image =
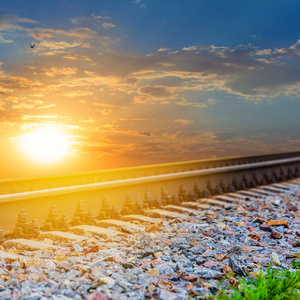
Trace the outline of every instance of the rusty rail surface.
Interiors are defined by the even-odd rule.
[[[225,189],[245,189],[259,185],[300,177],[299,173],[300,165],[300,151],[291,153],[284,153],[244,157],[232,157],[226,158],[194,161],[139,167],[128,168],[82,173],[60,176],[22,179],[0,180],[0,228],[7,232],[12,231],[16,222],[19,211],[24,208],[30,218],[34,218],[41,222],[45,221],[52,206],[55,205],[60,213],[74,214],[78,201],[83,200],[88,209],[102,210],[104,197],[108,197],[110,204],[122,208],[128,194],[137,202],[143,203],[145,199],[145,194],[150,193],[156,196],[162,196],[161,188],[171,194],[178,194],[179,190],[195,191],[195,183],[198,189],[206,190],[210,195],[222,194]],[[207,191],[208,186],[212,188]]]

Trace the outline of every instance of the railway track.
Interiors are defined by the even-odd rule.
[[[76,214],[81,213],[80,219],[77,223],[95,223],[98,219],[109,218],[120,218],[122,214],[142,213],[151,207],[159,207],[168,205],[183,205],[187,206],[186,202],[193,202],[197,201],[219,204],[223,202],[243,201],[262,195],[271,195],[276,192],[285,190],[284,186],[276,183],[300,177],[300,152],[294,152],[259,156],[226,158],[149,166],[58,176],[39,178],[0,180],[0,228],[6,236],[16,235],[25,237],[32,232],[38,232],[39,228],[49,227],[53,230],[67,229],[71,223],[76,223]],[[51,219],[53,224],[44,225]],[[18,221],[22,225],[24,229],[18,225]],[[15,234],[17,224],[19,227]],[[275,184],[271,187],[267,184]]]
[[[164,251],[169,243],[176,244],[176,236],[190,236],[192,232],[200,234],[209,241],[217,234],[214,228],[224,225],[213,225],[219,214],[232,215],[236,211],[247,216],[242,207],[247,207],[251,210],[252,203],[264,207],[264,201],[271,201],[275,208],[279,206],[277,197],[284,199],[291,195],[300,194],[300,179],[299,173],[300,155],[287,153],[274,156],[233,159],[182,163],[181,165],[156,166],[152,169],[134,168],[120,171],[116,176],[109,170],[111,180],[101,180],[97,172],[97,182],[91,182],[85,178],[86,183],[62,187],[62,179],[52,178],[39,179],[38,188],[34,190],[34,180],[12,180],[15,186],[13,192],[7,193],[12,186],[11,181],[3,181],[0,185],[3,193],[0,197],[0,216],[2,231],[0,238],[0,260],[4,261],[9,271],[16,269],[40,268],[42,270],[75,269],[90,288],[83,292],[77,292],[69,299],[85,299],[89,294],[91,299],[115,299],[102,288],[116,284],[116,277],[102,273],[99,280],[95,278],[95,263],[106,269],[113,263],[119,264],[126,272],[138,265],[156,282],[149,283],[145,292],[142,280],[136,283],[124,299],[143,299],[157,287],[162,288],[159,299],[185,299],[184,292],[182,298],[173,297],[173,293],[180,293],[180,289],[172,289],[172,281],[164,280],[168,271],[163,270],[164,264],[157,264],[164,260]],[[194,270],[197,275],[189,275],[188,268],[178,267],[176,280],[182,282],[193,282],[197,276],[197,280],[220,280],[227,272],[226,265],[219,267],[218,272],[208,268],[210,260],[196,263]],[[25,298],[23,289],[18,290],[8,285],[7,298],[2,295],[0,282],[0,299]],[[199,247],[210,251],[211,246],[204,248],[201,240],[194,237],[192,243],[193,249]],[[12,274],[7,272],[0,277],[8,282],[14,276],[15,270]],[[188,288],[190,296],[197,295],[197,288]],[[201,287],[210,287],[209,291],[214,292],[214,287],[201,282]],[[257,240],[258,233],[249,233],[251,239]],[[279,223],[275,220],[273,225],[287,225],[284,219]],[[162,243],[155,241],[157,233],[162,234],[159,238]],[[123,244],[127,245],[122,251],[116,250]],[[175,256],[183,249],[179,244]],[[278,232],[271,230],[276,240]],[[44,188],[51,181],[52,188]],[[143,266],[150,261],[151,268]],[[60,275],[56,280],[61,281],[64,275]],[[233,224],[247,225],[241,221]],[[238,271],[231,262],[234,273]],[[72,178],[63,177],[70,183]],[[76,267],[71,266],[71,261],[76,263]],[[149,261],[141,261],[145,256]],[[224,256],[224,262],[230,258]],[[125,173],[131,178],[124,178]],[[249,264],[249,270],[254,267]],[[132,257],[132,253],[139,258]],[[200,168],[204,165],[209,168]],[[178,227],[171,229],[179,223]]]

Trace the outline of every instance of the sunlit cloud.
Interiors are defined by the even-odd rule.
[[[107,17],[92,14],[86,17],[70,18],[71,24],[77,25],[84,23],[84,26],[67,29],[60,29],[36,27],[37,21],[12,15],[5,15],[1,17],[0,30],[4,32],[24,31],[39,41],[36,47],[31,52],[43,55],[64,58],[68,61],[87,61],[94,62],[94,66],[69,66],[65,65],[57,66],[51,66],[45,75],[51,77],[58,75],[75,75],[83,71],[87,76],[76,77],[74,81],[50,84],[54,86],[104,86],[110,89],[127,94],[136,94],[133,98],[135,103],[154,103],[158,101],[170,103],[169,99],[176,99],[180,103],[180,93],[188,90],[201,91],[216,90],[250,99],[279,96],[280,95],[299,94],[300,71],[284,58],[295,59],[299,56],[300,43],[298,42],[289,47],[278,49],[259,49],[250,45],[241,45],[234,48],[210,45],[206,46],[200,45],[187,46],[178,51],[169,52],[169,48],[159,48],[156,54],[151,54],[145,57],[117,55],[111,55],[103,53],[99,56],[95,50],[87,54],[75,53],[81,49],[94,47],[91,43],[84,40],[99,38],[110,39],[109,36],[100,36],[97,31],[86,26],[93,24],[97,24],[106,29],[116,27]],[[2,84],[0,92],[4,93],[8,91],[7,85]],[[64,37],[72,39],[65,41],[60,39]],[[2,41],[13,41],[2,37]],[[170,84],[162,84],[168,80]],[[177,85],[176,90],[171,84]],[[29,24],[30,28],[24,25]]]
[[[137,156],[144,158],[155,158],[164,161],[223,156],[249,151],[255,153],[272,151],[271,141],[267,143],[257,136],[246,137],[234,132],[195,131],[198,121],[185,115],[175,118],[165,118],[164,124],[160,123],[156,110],[149,107],[156,107],[161,104],[182,110],[186,113],[195,108],[200,112],[213,105],[218,106],[220,100],[210,96],[200,96],[202,92],[221,92],[225,95],[255,100],[262,99],[269,99],[282,95],[299,94],[300,84],[300,70],[290,62],[297,62],[300,47],[298,42],[289,47],[278,49],[259,49],[250,45],[242,45],[235,48],[197,45],[184,47],[180,50],[171,52],[169,48],[159,48],[156,53],[146,56],[115,54],[101,52],[93,42],[93,38],[100,38],[99,31],[116,27],[107,17],[92,15],[85,18],[75,18],[70,20],[71,25],[80,26],[72,29],[59,29],[35,27],[37,23],[32,20],[13,18],[4,20],[0,27],[3,34],[2,42],[13,41],[13,34],[22,31],[38,40],[35,48],[26,52],[30,55],[36,55],[35,63],[8,65],[1,64],[2,70],[0,74],[0,93],[4,96],[0,103],[0,117],[2,126],[11,128],[15,125],[20,130],[29,130],[45,124],[56,122],[73,133],[77,156],[95,153],[104,156],[122,155],[133,159]],[[295,149],[295,143],[282,139],[276,143],[276,149]],[[146,117],[140,106],[153,114],[157,119]],[[199,93],[196,99],[189,96],[188,92]],[[41,108],[46,112],[43,116],[40,112]]]
[[[103,28],[104,27],[106,29],[113,28],[117,26],[115,25],[110,22],[105,22],[101,24]]]
[[[117,105],[109,103],[102,103],[94,102],[93,104],[96,106],[104,107],[109,108],[126,108],[126,106]]]
[[[24,90],[35,90],[33,89],[39,86],[39,82],[30,80],[30,79],[24,77],[3,75],[0,74],[0,91],[4,94],[11,94],[17,91]]]
[[[60,96],[64,96],[70,98],[76,97],[91,96],[94,94],[92,91],[84,90],[76,90],[78,91],[73,90],[72,91],[68,91],[59,93],[58,95]]]
[[[42,40],[46,38],[51,38],[62,35],[62,36],[73,37],[84,39],[94,38],[97,36],[97,32],[86,27],[80,28],[81,27],[69,30],[54,29],[48,28],[40,28],[26,29],[26,30],[31,36],[37,40]]]
[[[187,125],[193,123],[193,120],[183,119],[176,119],[178,120],[174,120],[174,122],[179,123],[185,125]]]
[[[36,21],[31,19],[25,18],[21,18],[18,16],[14,14],[8,14],[8,13],[0,16],[0,33],[1,31],[6,32],[11,32],[15,30],[20,31],[26,31],[26,28],[18,24],[20,23],[35,24],[39,23]]]
[[[134,136],[151,137],[153,134],[150,132],[143,132],[139,131],[131,130],[124,128],[122,128],[114,124],[105,124],[101,129],[104,133],[107,132],[113,133],[117,133]]]
[[[2,111],[6,108],[4,108],[5,106],[5,102],[1,100],[0,101],[0,111]]]
[[[170,88],[163,86],[144,86],[140,88],[139,91],[141,94],[145,94],[155,98],[162,99],[173,97],[174,93],[172,92]]]
[[[56,115],[37,115],[39,116],[31,115],[25,115],[21,118],[24,120],[39,119],[58,119],[58,116]]]
[[[116,26],[107,20],[111,19],[107,16],[101,16],[93,14],[92,14],[88,16],[83,16],[74,18],[70,18],[70,21],[72,24],[79,25],[86,27],[91,27],[97,29],[98,31],[101,27],[107,29],[115,27]]]
[[[2,38],[4,37],[0,35],[0,43],[13,43],[14,41],[10,39],[8,39]]]
[[[134,100],[135,103],[144,103],[156,101],[164,101],[167,99],[172,99],[177,96],[176,95],[172,89],[173,88],[162,86],[144,86],[139,88],[139,93],[140,95],[135,97]]]
[[[26,102],[22,102],[15,104],[12,105],[12,109],[21,110],[26,109],[42,109],[47,108],[54,107],[57,105],[53,103],[51,104],[47,104],[42,101],[38,100],[27,100]]]
[[[78,69],[76,68],[61,68],[51,67],[49,70],[45,71],[45,75],[52,77],[56,75],[73,75],[77,73]]]
[[[39,51],[42,51],[46,49],[49,50],[64,50],[64,49],[77,47],[82,45],[82,43],[80,42],[69,43],[64,41],[59,41],[59,42],[48,40],[44,41],[42,41],[38,46]]]
[[[186,106],[188,106],[200,108],[207,108],[207,103],[202,103],[187,101],[186,99],[182,98],[181,100],[177,101],[176,102],[177,105]]]
[[[68,54],[64,56],[63,57],[63,58],[71,60],[85,60],[90,62],[92,61],[91,58],[87,57],[89,56],[79,55],[75,55],[77,54],[73,55]]]
[[[70,18],[71,23],[76,24],[78,24],[82,22],[89,22],[87,23],[98,21],[104,19],[104,20],[109,18],[108,17],[100,16],[94,15],[96,14],[91,14],[90,16],[84,17]]]
[[[168,48],[160,48],[156,51],[158,52],[162,52],[167,51],[170,49]]]
[[[20,15],[6,13],[12,6],[4,4],[0,17],[0,38],[1,50],[0,73],[0,146],[9,144],[11,148],[6,148],[10,155],[15,137],[47,125],[64,129],[72,139],[74,156],[84,162],[90,160],[93,168],[129,166],[236,155],[257,154],[261,152],[292,151],[300,147],[296,110],[300,89],[300,43],[294,31],[286,37],[274,29],[282,38],[275,43],[267,29],[261,31],[257,22],[254,28],[240,26],[236,35],[228,34],[232,22],[223,23],[229,14],[220,15],[220,20],[212,18],[213,22],[205,15],[192,14],[184,25],[180,19],[173,20],[181,12],[179,4],[159,5],[154,1],[132,0],[117,6],[101,3],[85,4],[85,10],[76,5],[70,10],[61,10],[51,18],[44,18],[35,6],[31,11],[24,9]],[[68,7],[62,2],[57,8]],[[157,13],[154,19],[150,18],[151,13]],[[249,30],[241,37],[242,29]],[[221,36],[222,29],[229,35]],[[293,37],[295,42],[287,44]],[[208,8],[203,6],[203,14]],[[45,7],[51,4],[44,2]],[[285,120],[282,124],[277,120]]]

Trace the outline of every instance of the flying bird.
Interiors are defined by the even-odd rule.
[[[32,44],[30,46],[31,48],[35,48],[33,47],[36,45]]]

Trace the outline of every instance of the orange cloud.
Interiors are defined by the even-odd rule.
[[[76,68],[60,68],[52,67],[46,71],[45,74],[46,75],[52,77],[56,75],[73,75],[77,73],[78,69]]]
[[[83,39],[95,38],[97,36],[97,32],[88,28],[79,28],[81,27],[69,30],[54,29],[48,28],[38,28],[26,29],[32,37],[38,40],[42,40],[45,38],[52,38],[56,36],[62,35],[70,37],[75,37]]]

